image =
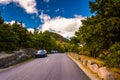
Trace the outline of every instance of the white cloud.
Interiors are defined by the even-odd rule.
[[[13,19],[12,21],[8,22],[4,22],[7,24],[13,25],[15,22]],[[32,28],[27,28],[28,31],[34,33],[34,29]],[[23,24],[22,24],[24,28],[25,26],[24,22]],[[20,24],[20,22],[18,22],[16,23]]]
[[[34,33],[34,29],[32,28],[27,28],[28,31]]]
[[[42,0],[45,2],[50,2],[50,0]]]
[[[3,4],[8,4],[13,1],[11,0],[0,0],[0,3]]]
[[[46,22],[50,20],[51,19],[50,16],[46,15],[48,14],[43,14],[43,11],[42,11],[40,16],[39,16],[41,20],[41,22],[45,23]]]
[[[9,22],[4,22],[7,24],[13,25],[16,21],[13,20]],[[22,25],[24,28],[25,26],[25,24],[23,22]],[[16,22],[19,24],[21,24],[20,22]]]
[[[3,4],[8,4],[12,2],[19,4],[22,8],[24,8],[27,13],[31,14],[36,13],[37,15],[38,11],[36,8],[36,1],[34,0],[0,0],[0,3]]]
[[[84,18],[82,17],[84,16],[80,15],[75,14],[74,17],[77,18]]]
[[[79,15],[76,15],[75,18],[69,18],[59,17],[61,16],[53,18],[51,20],[50,16],[46,15],[48,14],[43,14],[43,13],[39,16],[41,16],[40,19],[44,22],[42,26],[41,24],[41,29],[40,30],[44,31],[48,30],[49,31],[53,31],[65,37],[70,37],[74,36],[75,31],[77,31],[82,24],[81,20],[85,19],[86,18]]]

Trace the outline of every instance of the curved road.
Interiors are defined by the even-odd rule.
[[[77,65],[65,54],[52,54],[48,55],[48,57],[42,58],[38,58],[31,61],[15,67],[13,68],[0,73],[0,80],[90,80],[84,73],[81,69],[79,69]]]

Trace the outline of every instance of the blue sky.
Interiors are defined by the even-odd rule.
[[[10,23],[16,20],[16,21],[21,22],[22,20],[25,25],[25,27],[30,29],[34,28],[38,28],[43,31],[47,30],[56,32],[64,36],[65,37],[69,36],[73,36],[75,31],[82,25],[81,22],[79,24],[78,19],[79,21],[83,19],[87,16],[91,16],[92,14],[91,12],[90,14],[89,3],[87,2],[91,1],[95,1],[93,0],[0,0],[0,11],[2,12],[2,16],[5,21]],[[63,22],[64,20],[64,24]]]

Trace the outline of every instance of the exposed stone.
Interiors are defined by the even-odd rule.
[[[22,49],[19,51],[25,54],[29,57],[34,57],[34,56],[37,51],[38,50],[36,50],[32,48],[27,48],[29,49]]]
[[[84,59],[83,61],[83,65],[87,65],[88,60]]]
[[[3,57],[11,56],[11,54],[7,54],[7,53],[3,51],[1,52],[0,53],[0,58],[5,58]]]
[[[94,72],[98,72],[99,66],[98,64],[91,64],[93,65],[88,65],[89,68]]]
[[[81,61],[83,64],[84,59],[85,58],[81,57]]]
[[[79,56],[75,57],[78,59],[76,60],[81,60],[81,57]]]
[[[104,67],[100,67],[102,68],[99,68],[97,73],[98,73],[99,76],[105,80],[115,80],[114,75],[113,73],[108,70],[108,68]]]
[[[79,57],[78,60],[81,61],[81,57]]]
[[[18,51],[13,51],[15,52],[9,55],[10,56],[6,56],[0,57],[0,68],[5,68],[18,63],[26,60],[29,58],[33,57],[35,54],[36,52],[37,51],[31,48],[27,49],[25,49]],[[4,53],[5,55],[7,54],[2,52],[1,54],[3,55]]]
[[[98,64],[96,62],[89,60],[88,61],[87,65]]]

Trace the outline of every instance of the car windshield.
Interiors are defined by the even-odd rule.
[[[45,54],[46,53],[45,50],[39,50],[37,54]]]

